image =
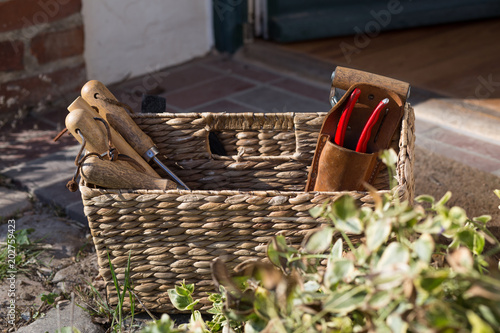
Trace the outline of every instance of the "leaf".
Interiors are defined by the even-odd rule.
[[[186,288],[184,284],[183,284],[180,286],[176,285],[175,288],[176,293],[181,296],[190,296],[192,292],[191,292]]]
[[[194,309],[194,307],[199,301],[200,300],[193,301],[192,297],[189,295],[190,296],[181,295],[176,292],[176,289],[169,289],[167,292],[171,302],[176,309],[182,311],[190,310]]]
[[[363,229],[363,227],[359,218],[355,217],[351,217],[346,220],[340,220],[340,219],[335,221],[335,227],[339,230],[349,234],[352,234],[357,235],[362,233]]]
[[[319,289],[320,291],[321,286],[318,282],[310,280],[310,281],[305,282],[303,286],[304,292],[316,293]]]
[[[473,311],[469,310],[466,313],[467,318],[472,327],[472,329],[471,333],[494,333],[494,330],[476,314]]]
[[[341,238],[339,238],[335,243],[331,251],[330,258],[338,258],[338,259],[342,258],[343,248],[343,243]]]
[[[324,211],[324,207],[320,206],[318,206],[311,208],[309,211],[310,214],[313,218],[317,218],[321,216]]]
[[[45,302],[50,305],[54,304],[55,300],[58,296],[59,295],[55,293],[51,293],[47,294],[44,293],[40,295],[42,296],[40,297],[42,302]]]
[[[323,309],[334,313],[345,313],[350,312],[364,304],[368,293],[364,286],[357,286],[357,287],[340,292],[335,292],[331,294],[325,302]]]
[[[447,191],[443,196],[435,205],[436,209],[438,207],[443,207],[449,200],[452,196],[452,193],[449,191]]]
[[[386,166],[391,167],[395,167],[395,164],[396,166],[398,160],[398,156],[396,152],[391,148],[392,149],[384,150],[379,156],[379,157]]]
[[[479,311],[484,319],[485,319],[494,327],[500,327],[500,318],[496,317],[491,308],[486,305],[482,304],[478,306]]]
[[[366,236],[366,245],[370,251],[375,251],[385,242],[386,242],[391,232],[391,222],[387,219],[380,219],[378,220],[373,220],[369,222],[365,232]]]
[[[466,273],[473,268],[474,261],[472,257],[471,251],[467,248],[461,247],[446,257],[446,258],[452,269],[458,272],[462,273]]]
[[[460,207],[456,206],[455,206],[451,208],[449,212],[449,217],[453,219],[454,221],[455,222],[462,226],[467,222],[468,218],[466,213],[464,209]]]
[[[486,225],[492,218],[490,215],[484,215],[477,217],[473,218],[473,221]]]
[[[68,327],[64,327],[59,330],[58,330],[55,332],[62,333],[80,333],[82,332],[78,329],[74,327],[72,327],[66,326]]]
[[[402,333],[407,332],[409,326],[407,322],[403,321],[403,320],[400,315],[394,314],[392,314],[388,316],[386,321],[388,326],[390,327],[392,332],[398,333]]]
[[[419,195],[421,196],[417,196],[415,200],[419,203],[426,202],[433,204],[434,204],[435,201],[434,197],[433,197],[429,195]]]
[[[369,305],[376,310],[382,309],[388,305],[392,299],[392,296],[390,291],[378,291],[373,295],[369,301]]]
[[[264,288],[258,286],[254,294],[253,306],[256,313],[262,318],[269,319],[273,317],[277,310],[275,308],[275,304],[271,301],[270,292]]]
[[[403,264],[407,264],[409,260],[410,256],[408,249],[399,243],[390,243],[384,251],[377,265],[377,270],[382,270],[394,265]]]
[[[420,286],[425,290],[428,292],[431,292],[438,287],[440,287],[442,284],[449,276],[448,272],[443,270],[439,270],[441,271],[434,271],[429,273],[425,276],[421,278],[420,282]]]
[[[355,200],[352,196],[348,195],[343,195],[338,199],[334,202],[332,211],[335,217],[341,220],[346,220],[356,215],[357,211],[357,208]]]
[[[16,236],[16,242],[18,246],[28,245],[31,243],[28,236],[35,230],[33,228],[29,228],[27,229],[22,229],[15,232]]]
[[[322,253],[330,247],[334,231],[334,229],[330,227],[325,227],[317,231],[312,234],[307,241],[305,248],[306,252],[311,253]]]
[[[409,269],[409,266],[406,264],[401,264],[397,266],[397,269],[386,269],[377,275],[373,278],[373,282],[378,290],[385,290],[390,291],[401,286],[407,277]]]
[[[414,230],[420,233],[441,234],[445,229],[441,223],[442,220],[439,215],[434,218],[430,216],[428,216],[423,222],[419,223],[414,226]]]
[[[266,327],[267,323],[271,324],[271,321],[266,321],[257,316],[256,316],[250,320],[246,321],[245,325],[244,326],[244,332],[247,333],[258,333],[263,331]]]
[[[354,271],[354,263],[347,259],[337,259],[335,260],[331,260],[328,262],[324,278],[328,283],[329,287],[330,286],[334,285],[341,281],[350,274]]]
[[[273,238],[272,238],[270,242],[267,247],[267,255],[269,259],[274,265],[278,267],[285,268],[287,263],[287,261],[284,255],[288,249],[285,236],[279,235]]]
[[[420,260],[426,263],[430,263],[433,252],[434,252],[435,244],[434,240],[431,235],[426,233],[427,234],[422,234],[418,240],[413,244],[413,249],[414,251],[417,255]]]
[[[475,254],[480,255],[484,249],[485,241],[484,236],[480,234],[474,230],[470,228],[462,228],[457,234],[457,239],[461,242]]]

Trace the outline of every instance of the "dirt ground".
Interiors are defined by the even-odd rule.
[[[447,191],[452,191],[452,197],[448,203],[449,206],[459,206],[465,209],[469,218],[477,217],[483,215],[490,215],[492,219],[487,226],[499,240],[500,238],[500,199],[492,192],[496,189],[500,189],[500,178],[492,174],[486,173],[451,160],[417,147],[415,151],[415,161],[414,165],[415,181],[415,195],[428,194],[440,199]]]
[[[86,230],[78,226],[74,222],[58,216],[58,211],[36,202],[31,210],[15,217],[17,230],[31,228],[35,230],[28,236],[32,244],[28,249],[18,250],[23,255],[25,264],[20,265],[15,276],[15,286],[16,324],[17,328],[30,324],[55,306],[57,302],[71,299],[71,293],[75,293],[75,299],[82,305],[90,298],[86,297],[89,289],[87,282],[99,285],[98,289],[102,292],[101,279],[95,279],[98,275],[97,260],[93,246],[86,236]],[[12,325],[7,322],[7,312],[12,289],[9,279],[4,279],[0,284],[0,332],[12,332]],[[55,298],[48,302],[42,300],[42,295],[51,296]],[[1,225],[2,235],[5,235],[5,225]]]

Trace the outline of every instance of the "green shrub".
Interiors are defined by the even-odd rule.
[[[324,226],[309,235],[300,249],[290,247],[283,236],[276,236],[267,247],[268,261],[252,261],[241,264],[230,274],[222,261],[216,260],[212,267],[214,280],[222,294],[212,298],[214,305],[212,322],[200,323],[201,316],[193,309],[196,301],[191,298],[194,286],[172,289],[169,294],[174,305],[184,304],[196,314],[191,324],[176,329],[193,332],[423,332],[500,332],[500,283],[499,262],[490,257],[499,250],[499,242],[487,229],[488,216],[469,219],[461,207],[446,207],[452,193],[447,193],[438,201],[429,196],[419,196],[415,206],[397,200],[391,195],[380,196],[374,191],[375,207],[358,207],[352,197],[346,196],[311,211],[312,216],[325,219]],[[175,332],[172,320],[163,318],[170,330],[160,330],[154,332]],[[489,253],[484,253],[487,242],[490,246]]]

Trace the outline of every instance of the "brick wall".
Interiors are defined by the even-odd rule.
[[[0,126],[16,116],[23,116],[30,112],[40,112],[55,105],[68,105],[77,94],[79,90],[86,80],[85,64],[83,59],[84,43],[83,23],[81,13],[81,0],[0,0]]]

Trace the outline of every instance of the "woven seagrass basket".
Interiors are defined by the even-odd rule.
[[[283,234],[291,245],[299,246],[308,231],[318,227],[321,221],[310,217],[308,210],[328,200],[334,200],[344,194],[349,194],[364,205],[373,205],[373,198],[366,192],[304,192],[309,166],[312,160],[319,131],[326,113],[198,114],[166,114],[135,114],[134,119],[141,129],[154,140],[164,158],[163,162],[190,187],[193,191],[177,190],[113,190],[97,188],[81,183],[80,187],[84,206],[97,252],[100,271],[106,282],[109,302],[116,304],[117,296],[112,283],[108,260],[108,252],[119,279],[123,279],[129,253],[131,250],[131,277],[136,295],[148,310],[160,312],[174,312],[166,291],[184,280],[195,285],[195,299],[201,299],[200,306],[204,310],[208,307],[207,292],[215,292],[212,281],[210,267],[214,258],[223,257],[230,267],[246,260],[265,257],[265,248],[272,236]],[[400,130],[393,139],[392,146],[398,153],[397,174],[398,185],[397,192],[402,199],[412,200],[414,191],[413,168],[414,138],[414,112],[407,103]],[[209,132],[215,132],[227,151],[227,156],[211,155],[208,139]],[[387,170],[383,169],[374,185],[381,193],[389,191]]]

